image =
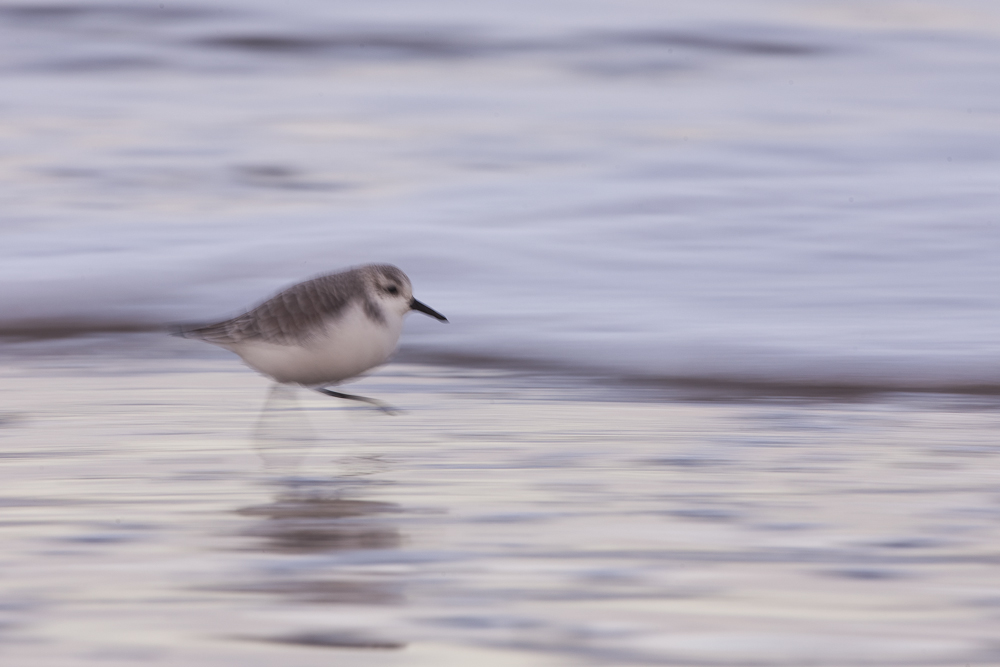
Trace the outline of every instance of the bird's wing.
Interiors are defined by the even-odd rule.
[[[363,298],[363,283],[356,271],[346,271],[309,280],[289,288],[242,315],[218,323],[177,330],[177,335],[193,338],[220,345],[235,344],[249,340],[288,345],[301,343],[322,329],[325,323],[342,315],[352,301]]]

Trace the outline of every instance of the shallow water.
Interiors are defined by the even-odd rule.
[[[514,2],[495,8],[438,0],[418,3],[216,2],[205,3],[25,3],[0,5],[0,171],[8,185],[0,195],[0,330],[29,333],[144,328],[232,313],[303,277],[369,261],[394,261],[412,275],[420,298],[452,317],[452,327],[412,322],[405,352],[442,363],[540,364],[615,376],[935,389],[996,387],[1000,349],[1000,273],[997,269],[998,13],[995,3],[980,1],[803,3],[782,1],[675,3]]]
[[[268,385],[225,355],[188,353],[189,342],[124,339],[86,349],[25,347],[4,362],[0,386],[1,655],[5,664],[34,667],[110,664],[245,665],[920,665],[993,664],[1000,661],[996,630],[1000,608],[1000,491],[997,405],[956,396],[900,395],[865,401],[604,401],[592,386],[570,387],[560,378],[394,364],[351,388],[405,409],[397,418],[311,394],[282,399],[261,415]]]

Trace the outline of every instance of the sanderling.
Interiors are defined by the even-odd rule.
[[[390,413],[392,409],[377,400],[330,390],[326,387],[355,377],[387,361],[395,349],[400,336],[404,317],[411,310],[420,311],[443,322],[448,321],[444,316],[414,298],[409,278],[396,266],[372,264],[318,277],[292,286],[240,316],[213,324],[179,328],[175,333],[180,336],[199,339],[234,351],[250,367],[280,383],[303,385],[330,396],[368,402]]]

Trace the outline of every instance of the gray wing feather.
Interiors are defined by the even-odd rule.
[[[320,277],[292,286],[249,311],[234,318],[208,325],[180,331],[180,335],[220,345],[234,344],[253,339],[276,344],[296,344],[304,341],[321,329],[326,322],[343,314],[352,301],[365,299],[365,286],[359,270],[352,270]]]

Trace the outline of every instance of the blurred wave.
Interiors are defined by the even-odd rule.
[[[67,73],[159,69],[202,70],[282,67],[286,58],[295,58],[297,66],[319,67],[331,61],[343,64],[388,61],[403,63],[426,61],[458,61],[506,56],[599,58],[613,62],[630,53],[639,59],[628,67],[588,67],[580,71],[647,74],[656,69],[667,69],[665,59],[677,51],[674,67],[684,63],[683,52],[750,57],[800,57],[824,54],[829,46],[767,36],[767,30],[749,26],[704,28],[697,30],[637,29],[633,30],[586,30],[535,37],[499,35],[498,31],[475,27],[450,27],[445,20],[439,25],[333,25],[324,31],[321,26],[273,25],[266,16],[234,6],[168,6],[81,2],[76,3],[0,5],[0,32],[7,44],[4,70]],[[217,53],[242,56],[244,60],[212,57]]]
[[[1000,365],[1000,272],[995,268],[998,98],[992,83],[997,42],[976,3],[934,4],[936,21],[922,23],[882,2],[879,15],[788,7],[773,1],[668,8],[646,2],[615,10],[536,2],[520,14],[435,0],[421,8],[294,1],[284,4],[219,2],[208,5],[73,2],[0,4],[1,173],[10,186],[0,193],[0,335],[21,339],[160,330],[170,323],[218,317],[249,306],[292,281],[368,261],[396,262],[413,277],[419,297],[450,316],[447,332],[414,320],[405,335],[401,358],[452,364],[548,369],[640,382],[743,386],[995,391]]]

